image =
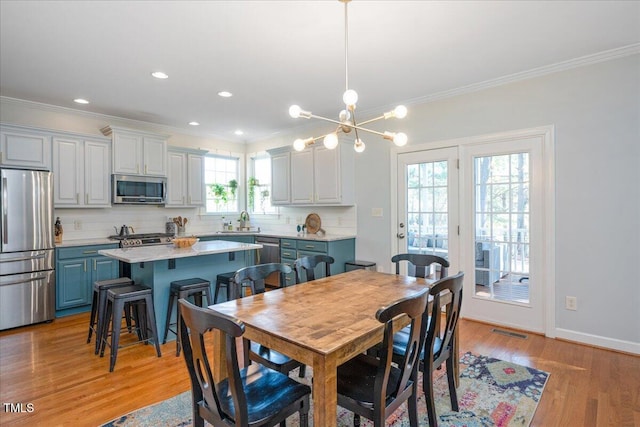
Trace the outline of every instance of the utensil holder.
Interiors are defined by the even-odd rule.
[[[177,226],[177,235],[180,236],[184,236],[186,232],[186,226],[182,225],[184,226]]]

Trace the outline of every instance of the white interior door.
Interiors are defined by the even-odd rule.
[[[458,257],[458,190],[457,147],[398,154],[398,178],[397,249],[397,253],[413,253],[437,255],[448,260],[451,265],[449,272],[457,272],[459,268]]]

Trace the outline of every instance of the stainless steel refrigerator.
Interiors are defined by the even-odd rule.
[[[44,171],[9,169],[0,169],[0,330],[51,320],[55,317],[55,288],[53,220],[53,182],[51,173]]]

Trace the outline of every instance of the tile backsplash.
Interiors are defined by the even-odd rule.
[[[187,208],[179,209],[144,206],[117,206],[110,209],[55,209],[55,216],[60,217],[64,232],[63,240],[71,240],[104,238],[118,233],[122,225],[131,226],[138,233],[148,233],[165,232],[165,224],[169,218],[180,216],[188,218],[186,234],[209,233],[221,230],[222,215],[200,215],[200,208]],[[355,206],[337,207],[309,206],[311,207],[281,207],[278,214],[266,215],[252,215],[250,219],[252,227],[260,227],[262,231],[281,233],[296,232],[296,225],[304,223],[308,214],[315,213],[320,216],[322,227],[328,234],[355,235],[357,231],[356,223],[357,211]],[[239,214],[227,214],[223,216],[235,225]]]

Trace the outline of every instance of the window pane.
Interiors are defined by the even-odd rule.
[[[239,211],[239,206],[237,198],[238,192],[237,193],[239,170],[239,159],[213,156],[205,156],[205,172],[204,176],[206,188],[206,213],[230,213]]]

